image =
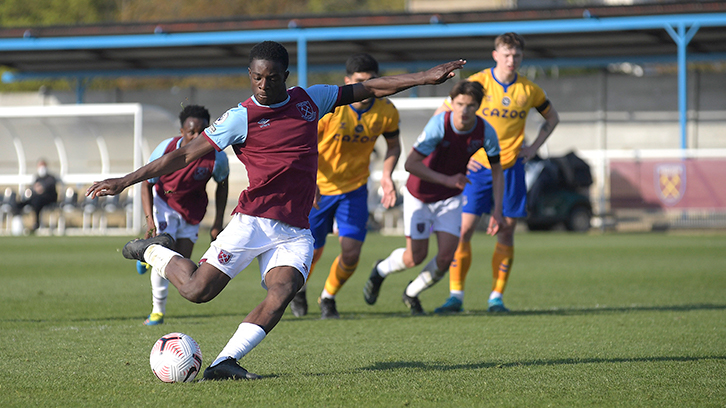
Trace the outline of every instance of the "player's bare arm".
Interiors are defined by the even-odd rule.
[[[396,194],[395,185],[392,179],[392,174],[395,168],[401,152],[400,140],[397,132],[395,137],[386,137],[387,149],[384,161],[381,182],[381,186],[383,191],[383,195],[381,199],[381,204],[386,208],[390,208],[394,206],[396,201]]]
[[[168,174],[183,168],[195,160],[215,149],[205,138],[197,138],[186,145],[180,148],[162,156],[158,159],[120,178],[113,178],[94,183],[87,191],[86,195],[92,198],[100,196],[115,195],[119,194],[127,187],[142,181]]]
[[[412,149],[405,163],[405,170],[425,181],[443,185],[444,186],[450,188],[455,188],[463,190],[466,185],[469,181],[467,177],[461,173],[449,176],[438,172],[431,169],[423,163],[425,156],[413,149]]]
[[[145,221],[147,225],[147,230],[144,237],[146,239],[150,238],[157,235],[156,229],[153,216],[153,192],[152,194],[153,185],[147,181],[143,181],[141,187],[141,194],[142,206],[145,216]]]
[[[503,216],[502,211],[502,204],[504,189],[504,179],[502,165],[499,162],[491,164],[492,180],[492,189],[494,201],[494,205],[492,211],[487,230],[487,234],[493,236],[497,234],[501,226],[505,226],[506,222]]]
[[[213,224],[210,230],[210,235],[212,240],[216,239],[218,234],[223,230],[223,220],[228,194],[229,185],[227,177],[218,183],[215,193],[215,216]]]
[[[465,59],[438,65],[426,71],[409,74],[403,74],[373,78],[363,82],[344,86],[341,98],[338,105],[345,105],[372,97],[380,98],[388,96],[419,85],[434,85],[442,83],[455,76],[455,70],[461,69],[466,63]]]
[[[540,128],[537,137],[531,145],[527,146],[523,146],[519,154],[525,163],[526,162],[534,157],[539,149],[551,134],[559,122],[559,116],[554,107],[550,105],[549,109],[542,114],[545,121]]]

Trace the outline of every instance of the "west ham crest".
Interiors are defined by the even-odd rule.
[[[231,258],[232,260],[232,255],[228,252],[224,250],[220,250],[219,254],[218,255],[218,260],[221,264],[225,265],[230,262]]]
[[[315,121],[317,116],[315,111],[309,102],[310,101],[304,101],[297,104],[296,106],[300,113],[303,119],[309,122]]]
[[[686,169],[685,164],[677,163],[665,164],[657,165],[654,170],[654,175],[655,189],[660,200],[665,204],[671,206],[677,204],[682,198],[685,193],[686,185]]]

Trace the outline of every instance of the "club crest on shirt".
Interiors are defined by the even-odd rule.
[[[194,170],[194,171],[192,176],[194,180],[199,181],[205,180],[209,175],[211,173],[211,169],[207,167],[199,167]]]
[[[167,222],[165,221],[160,221],[159,224],[159,230],[162,231],[166,230],[166,229],[168,226]]]
[[[354,129],[356,133],[362,133],[364,129],[363,125],[361,124],[357,124],[359,125],[356,125],[355,129]]]
[[[302,117],[304,119],[309,122],[312,122],[316,120],[316,113],[309,101],[304,101],[297,104],[296,106]]]
[[[426,227],[425,223],[417,223],[416,228],[419,233],[423,233],[425,231],[425,227]]]
[[[661,201],[667,205],[674,205],[680,201],[685,193],[686,185],[686,169],[684,164],[673,163],[675,164],[665,164],[657,165],[654,170],[654,175],[655,189]]]
[[[224,250],[220,250],[220,251],[218,255],[218,260],[221,264],[225,265],[229,263],[230,262],[232,258],[232,254]]]
[[[505,106],[509,106],[511,104],[511,100],[508,96],[504,96],[502,99],[502,105]]]

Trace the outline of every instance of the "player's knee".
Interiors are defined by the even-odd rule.
[[[438,254],[437,257],[436,261],[437,265],[437,269],[441,271],[445,271],[448,270],[449,266],[453,260],[454,258],[453,254],[451,255],[444,255]]]
[[[411,258],[411,262],[405,262],[407,268],[411,268],[420,264],[426,259],[427,255],[428,254],[424,252],[421,252],[417,253],[413,253]]]
[[[186,285],[178,289],[181,296],[190,301],[198,304],[205,303],[210,301],[217,295],[204,287],[200,287],[195,285]]]
[[[349,266],[357,265],[359,261],[359,257],[360,253],[356,252],[357,253],[343,253],[341,257],[341,260],[344,265]]]

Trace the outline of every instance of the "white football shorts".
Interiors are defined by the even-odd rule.
[[[410,194],[410,192],[404,187],[403,192],[404,201],[403,206],[404,228],[404,232],[406,236],[416,240],[424,239],[428,239],[433,231],[441,231],[460,237],[462,211],[463,205],[463,195],[460,194],[450,198],[432,203],[424,203]]]
[[[197,242],[200,225],[188,223],[178,212],[170,207],[165,201],[154,194],[153,202],[154,210],[154,221],[157,229],[157,233],[168,233],[176,240],[183,238],[190,239],[193,243]]]
[[[291,266],[298,270],[303,276],[307,280],[313,254],[313,238],[309,229],[298,228],[279,221],[236,213],[202,257],[200,262],[206,262],[215,267],[232,279],[249,265],[257,257],[261,276],[261,286],[266,289],[265,278],[268,271],[275,267],[282,266]]]

